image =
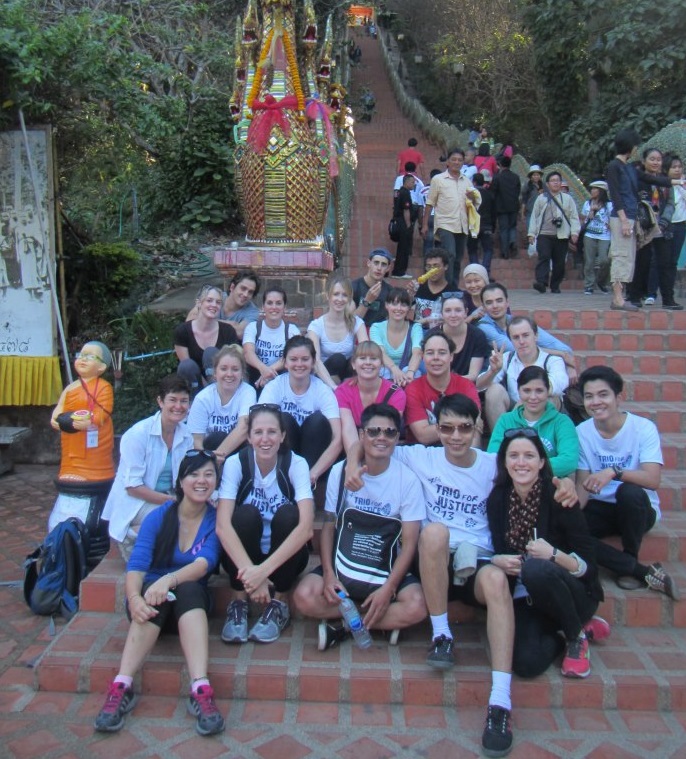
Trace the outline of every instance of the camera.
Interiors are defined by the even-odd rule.
[[[552,223],[554,227],[559,228],[562,226],[562,219],[560,218],[552,218]]]

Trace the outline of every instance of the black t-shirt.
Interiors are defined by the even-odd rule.
[[[386,298],[391,289],[390,285],[386,280],[382,280],[382,284],[380,293],[376,300],[372,302],[368,308],[363,320],[366,326],[369,327],[374,323],[384,321],[388,319],[388,314],[385,305]],[[352,281],[353,299],[357,307],[365,297],[370,288],[362,276]]]
[[[451,372],[461,375],[467,375],[469,371],[471,359],[475,357],[482,357],[487,362],[491,353],[486,336],[479,328],[468,324],[467,327],[467,336],[463,347],[461,351],[453,355],[451,363]]]
[[[187,321],[176,327],[174,331],[174,345],[178,345],[187,348],[189,353],[189,358],[196,362],[203,371],[203,353],[204,349],[199,346],[192,329],[192,321]],[[236,331],[230,324],[220,321],[218,335],[215,347],[220,348],[225,345],[234,344],[240,344]]]
[[[441,297],[444,292],[460,292],[459,287],[454,283],[448,283],[439,291],[434,293],[430,290],[428,282],[420,285],[415,294],[415,314],[414,318],[417,323],[422,319],[430,318],[437,321],[441,319],[442,299]],[[424,325],[424,329],[429,329],[428,325]]]

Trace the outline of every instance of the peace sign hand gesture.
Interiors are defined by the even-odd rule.
[[[503,368],[503,357],[505,350],[505,345],[498,347],[495,341],[493,341],[492,346],[493,350],[489,358],[489,369],[492,374],[496,374]]]

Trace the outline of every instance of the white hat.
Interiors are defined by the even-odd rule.
[[[529,171],[527,175],[530,178],[533,173],[538,173],[542,174],[543,172],[542,168],[537,164],[533,164],[532,166],[531,164]]]
[[[485,183],[489,183],[492,181],[492,177],[491,172],[486,169],[484,169],[480,172],[482,175]]]
[[[597,188],[605,190],[607,193],[608,189],[608,186],[606,181],[601,180],[597,180],[595,181],[590,183],[589,187],[593,188]]]

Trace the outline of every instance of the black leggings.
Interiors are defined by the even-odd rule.
[[[326,448],[330,445],[333,435],[330,422],[320,411],[316,411],[305,419],[302,425],[298,425],[296,419],[287,412],[281,412],[282,420],[287,433],[287,440],[291,450],[305,458],[310,469],[319,459]]]
[[[157,607],[158,615],[148,620],[165,631],[176,631],[178,620],[186,613],[195,609],[203,609],[206,614],[210,613],[212,605],[210,595],[206,586],[197,581],[187,581],[179,584],[173,591],[176,601],[166,601]],[[140,595],[144,595],[146,591],[153,583],[148,581],[142,588]],[[126,606],[127,617],[131,622],[131,617],[127,599]]]
[[[567,640],[574,640],[597,609],[599,603],[589,595],[582,580],[574,577],[565,569],[548,560],[538,559],[529,559],[522,564],[521,578],[529,594],[531,602],[521,598],[515,601],[515,635],[513,659],[513,671],[520,677],[534,677],[544,672],[561,652],[565,643],[556,631],[561,630]]]
[[[648,568],[638,562],[638,556],[643,536],[654,526],[656,519],[656,513],[645,490],[640,486],[629,483],[621,483],[616,492],[616,503],[609,503],[590,499],[583,511],[587,522],[590,534],[597,539],[596,546],[597,563],[621,576],[632,576],[644,580]],[[599,539],[612,535],[620,535],[622,544],[622,551]]]
[[[299,510],[296,504],[288,503],[278,508],[271,522],[271,540],[269,552],[265,555],[260,547],[264,527],[262,517],[258,508],[251,504],[243,504],[235,508],[232,520],[232,525],[253,564],[259,565],[279,548],[299,523]],[[280,593],[288,592],[293,586],[297,578],[306,568],[309,558],[308,548],[306,544],[272,573],[269,578],[272,582],[276,591]],[[243,583],[237,578],[238,568],[226,553],[222,550],[221,563],[230,578],[231,587],[235,590],[244,591]]]
[[[331,376],[337,376],[341,381],[352,376],[353,373],[350,361],[343,353],[334,353],[324,361],[324,365]]]

